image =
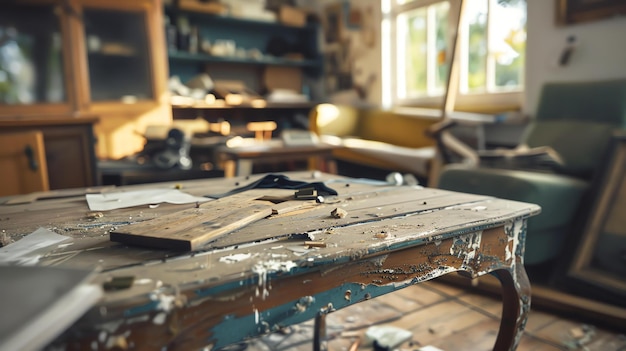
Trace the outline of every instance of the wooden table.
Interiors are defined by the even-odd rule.
[[[124,345],[129,350],[195,350],[210,345],[213,349],[315,318],[319,332],[313,348],[324,349],[324,316],[338,309],[453,272],[464,272],[469,278],[494,273],[503,284],[503,315],[495,350],[514,350],[525,325],[530,306],[530,285],[523,266],[523,257],[527,218],[540,210],[537,205],[428,188],[363,184],[359,181],[325,174],[315,180],[309,172],[285,173],[289,178],[312,182],[323,181],[340,194],[296,211],[263,218],[229,234],[221,236],[195,252],[179,252],[112,243],[107,232],[128,224],[156,219],[172,212],[197,208],[197,204],[179,205],[141,206],[104,212],[97,216],[90,212],[83,196],[44,200],[22,205],[0,205],[1,228],[15,240],[42,226],[73,238],[73,244],[50,252],[40,260],[40,265],[98,269],[92,283],[101,284],[131,279],[132,285],[105,292],[103,298],[50,345],[72,350],[104,350],[114,345]],[[249,178],[193,180],[176,183],[186,192],[196,195],[219,193],[254,182],[259,176]],[[348,212],[342,219],[330,216],[335,207]],[[155,184],[117,188],[123,190],[154,188]],[[284,194],[285,190],[265,189],[268,195]],[[173,187],[175,183],[161,183],[162,187]]]
[[[222,146],[217,149],[218,159],[224,162],[224,171],[226,177],[243,176],[252,174],[252,167],[254,163],[274,163],[288,161],[308,161],[308,168],[312,170],[316,169],[331,173],[336,173],[336,165],[332,156],[333,151],[337,146],[326,144],[303,145],[293,146],[285,146],[281,140],[277,139],[273,139],[250,145],[235,147]]]

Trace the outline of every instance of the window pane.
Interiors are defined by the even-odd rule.
[[[147,38],[145,16],[139,12],[129,12],[95,9],[88,9],[84,11],[85,32],[91,94],[91,101],[109,101],[122,100],[127,98],[140,100],[153,98],[152,93],[149,61],[149,48]]]
[[[62,46],[59,21],[54,12],[52,6],[32,5],[12,5],[3,8],[0,12],[0,104],[26,104],[63,102],[66,98],[63,71]]]
[[[435,44],[437,52],[435,83],[435,87],[437,91],[442,93],[445,88],[448,70],[447,57],[447,53],[448,47],[447,43],[448,39],[448,24],[449,2],[443,2],[434,5],[436,33]]]
[[[426,95],[427,83],[427,15],[426,8],[419,8],[398,16],[398,38],[401,38],[398,43],[398,58],[403,61],[398,62],[398,92],[400,97],[409,97],[422,95]]]
[[[466,13],[468,25],[468,50],[467,54],[468,60],[468,67],[467,92],[483,92],[486,87],[487,43],[488,4],[487,0],[470,0],[467,4]]]
[[[495,3],[492,10],[493,29],[490,33],[491,42],[490,49],[495,58],[495,81],[496,87],[516,88],[522,85],[523,80],[523,69],[525,64],[526,20],[526,1],[514,1],[505,6]]]

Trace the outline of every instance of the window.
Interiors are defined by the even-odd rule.
[[[382,0],[383,21],[382,26],[383,98],[383,105],[407,105],[432,107],[440,106],[445,89],[448,72],[448,56],[450,52],[450,35],[456,28],[456,1],[426,0]],[[519,105],[524,82],[526,30],[526,0],[465,0],[465,7],[458,39],[459,91],[456,97],[457,107],[478,108],[487,105],[497,105],[504,106]]]
[[[63,62],[61,32],[61,25],[52,5],[26,4],[16,4],[7,6],[3,4],[3,8],[0,12],[0,105],[24,105],[40,103],[56,103],[63,102],[67,99],[65,89],[63,73]]]

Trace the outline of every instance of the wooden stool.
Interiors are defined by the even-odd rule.
[[[276,130],[277,126],[276,122],[272,121],[262,121],[258,122],[249,122],[246,126],[248,130],[255,133],[255,139],[259,141],[268,140],[272,138],[272,131]]]

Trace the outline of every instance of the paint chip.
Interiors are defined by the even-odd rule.
[[[244,254],[239,253],[241,254],[235,254],[221,257],[219,261],[221,262],[228,263],[230,264],[239,262],[248,259],[252,256],[250,253]]]

